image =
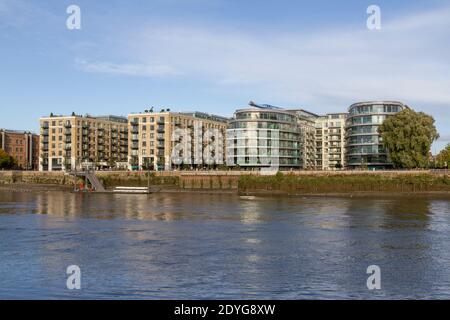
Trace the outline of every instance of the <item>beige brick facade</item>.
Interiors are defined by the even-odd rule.
[[[105,168],[126,168],[128,157],[128,127],[126,118],[110,116],[104,117],[96,117],[71,115],[73,116],[53,116],[40,119],[41,137],[41,142],[39,168],[40,171],[64,171],[89,167],[94,167],[98,169]]]
[[[190,113],[166,112],[153,113],[147,112],[147,113],[131,114],[128,116],[129,142],[129,157],[128,161],[130,170],[159,170],[217,168],[225,161],[225,139],[227,124],[227,119],[222,117],[207,114],[198,112]],[[205,138],[205,132],[209,129],[216,129],[220,132],[222,149],[219,160],[216,164],[207,165],[200,159],[205,151],[208,144]],[[173,162],[174,148],[177,144],[182,143],[182,138],[173,142],[176,129],[186,130],[190,136],[191,141],[188,148],[191,155],[190,159],[184,159],[183,163],[179,164]],[[180,154],[186,158],[186,155]]]

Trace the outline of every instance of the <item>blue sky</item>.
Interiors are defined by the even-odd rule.
[[[365,100],[386,99],[403,101],[416,110],[430,113],[435,117],[441,138],[432,151],[437,151],[450,141],[450,1],[416,0],[360,1],[214,0],[111,0],[107,1],[81,0],[0,0],[0,127],[38,131],[38,118],[53,112],[59,114],[79,113],[125,115],[143,110],[150,106],[181,111],[197,110],[231,116],[235,109],[245,106],[249,100],[288,107],[302,107],[316,113],[343,112],[352,103]],[[81,9],[82,30],[67,30],[66,25],[66,7],[76,3]],[[382,27],[378,32],[366,29],[367,8],[372,3],[381,7]]]

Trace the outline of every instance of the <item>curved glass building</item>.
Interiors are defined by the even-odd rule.
[[[291,168],[298,169],[300,166],[300,129],[297,122],[297,117],[295,113],[277,107],[252,105],[252,108],[242,109],[236,111],[227,131],[227,166],[238,166],[244,169],[260,169],[266,167],[279,166],[281,170]]]
[[[401,111],[407,107],[402,102],[388,101],[373,101],[371,102],[362,102],[351,105],[349,109],[349,114],[346,123],[346,139],[347,165],[348,169],[367,168],[371,170],[381,169],[388,169],[392,167],[388,160],[387,152],[383,146],[382,140],[380,135],[377,130],[386,118]]]

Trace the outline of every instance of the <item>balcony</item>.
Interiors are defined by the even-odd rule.
[[[157,140],[165,140],[165,138],[163,134],[158,134],[157,136]]]
[[[159,133],[164,133],[165,131],[165,130],[164,126],[158,126],[157,131]]]
[[[139,141],[139,136],[137,134],[133,134],[135,135],[132,135],[131,140],[134,141]]]
[[[65,122],[64,125],[65,128],[72,128],[72,126],[71,122]]]
[[[41,147],[42,151],[48,151],[49,150],[49,146],[48,143],[43,143]]]
[[[131,149],[135,150],[139,149],[139,144],[138,143],[134,143],[131,145]]]
[[[49,130],[47,129],[45,129],[41,131],[41,135],[46,136],[50,135],[49,134]]]
[[[139,128],[137,127],[132,127],[131,132],[133,134],[138,134],[139,132]]]
[[[65,144],[64,149],[65,150],[67,151],[72,149],[72,148],[71,144]]]
[[[43,129],[49,129],[49,123],[47,122],[48,123],[43,123],[41,127]]]

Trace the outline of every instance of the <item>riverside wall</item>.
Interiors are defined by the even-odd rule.
[[[268,192],[279,191],[287,193],[319,193],[372,191],[405,192],[436,191],[450,191],[450,176],[448,171],[434,171],[423,170],[419,171],[298,171],[286,172],[272,176],[263,176],[259,172],[241,171],[188,171],[152,172],[149,177],[147,172],[107,171],[99,171],[95,173],[107,188],[112,188],[116,186],[147,186],[150,179],[150,185],[159,186],[165,189],[184,190],[229,190],[246,192],[250,193],[256,191]],[[9,171],[0,171],[0,185],[47,185],[69,187],[80,181],[63,172]]]

